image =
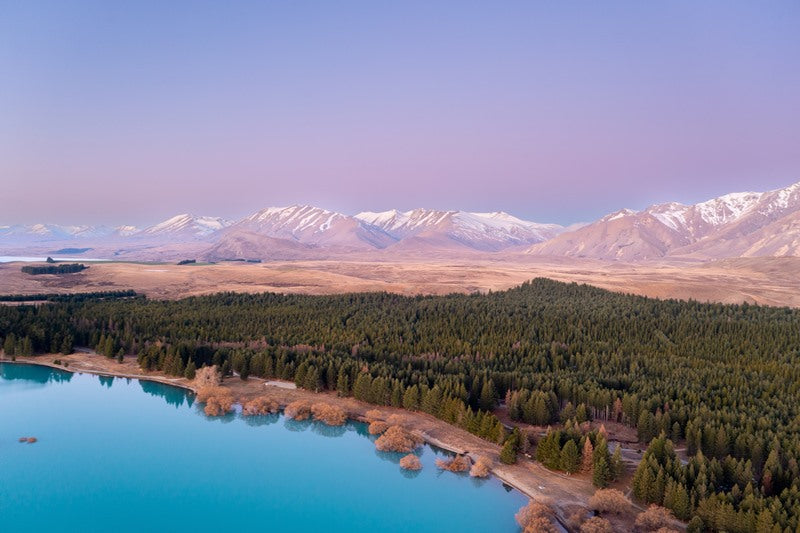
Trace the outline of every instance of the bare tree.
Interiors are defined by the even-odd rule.
[[[673,513],[669,509],[653,504],[648,507],[648,509],[638,515],[635,522],[635,525],[638,531],[647,532],[657,531],[663,528],[668,528],[675,520]]]
[[[473,477],[483,478],[488,477],[490,472],[493,467],[493,461],[489,457],[485,456],[480,456],[473,465],[470,471],[470,476]]]
[[[193,381],[196,389],[199,389],[207,387],[215,387],[220,385],[221,381],[221,376],[217,367],[218,366],[205,366],[196,371],[195,378]]]
[[[555,533],[555,529],[552,523],[552,511],[549,505],[531,500],[528,504],[519,510],[515,516],[516,521],[521,526],[525,533]]]
[[[613,533],[614,531],[610,523],[607,519],[597,516],[591,518],[582,524],[580,530],[581,533]]]
[[[437,468],[453,472],[463,472],[469,470],[471,465],[471,462],[468,456],[464,455],[458,455],[449,460],[437,459],[436,462]]]
[[[630,508],[630,501],[625,497],[623,493],[616,489],[598,489],[589,501],[590,508],[600,513],[606,513],[621,514]]]

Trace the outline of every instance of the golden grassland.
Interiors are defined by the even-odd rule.
[[[800,307],[800,294],[797,290],[797,280],[800,276],[800,258],[745,258],[702,263],[696,262],[619,263],[567,258],[537,258],[519,254],[493,258],[486,256],[458,260],[348,261],[313,261],[271,262],[258,264],[236,263],[184,266],[169,264],[113,263],[94,263],[84,272],[62,275],[31,275],[20,272],[21,263],[0,263],[0,294],[26,294],[63,293],[133,289],[153,298],[171,299],[223,291],[322,294],[369,291],[384,291],[402,294],[434,294],[482,292],[508,289],[536,277],[546,277],[561,281],[585,283],[611,290],[660,298],[674,298],[727,303],[747,302],[768,305]]]

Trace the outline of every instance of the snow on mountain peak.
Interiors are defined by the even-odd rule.
[[[188,235],[198,237],[203,237],[228,226],[231,223],[220,217],[197,216],[186,213],[172,217],[160,223],[145,229],[140,233],[148,235],[164,235],[177,234]]]
[[[626,208],[609,214],[600,219],[600,221],[611,221],[628,216],[634,215],[638,213],[637,211]]]
[[[380,212],[361,212],[354,217],[368,224],[375,225],[396,239],[402,239],[425,232],[437,232],[465,245],[480,249],[494,248],[539,242],[558,233],[562,228],[557,225],[539,224],[522,220],[504,212],[485,212],[447,211],[419,208],[403,212],[396,210]]]

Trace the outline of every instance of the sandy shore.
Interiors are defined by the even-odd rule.
[[[490,456],[496,465],[491,472],[499,479],[534,500],[549,503],[553,508],[562,527],[567,523],[568,518],[575,510],[588,507],[588,501],[595,491],[589,476],[574,475],[570,476],[548,470],[541,465],[520,455],[517,465],[505,465],[499,462],[500,447],[424,413],[409,411],[397,408],[369,404],[350,398],[342,398],[333,393],[316,393],[300,389],[294,389],[267,385],[266,380],[252,377],[245,381],[234,377],[225,379],[222,386],[230,388],[238,401],[244,401],[259,396],[266,396],[278,402],[282,408],[295,400],[322,401],[342,407],[352,419],[364,419],[367,411],[378,409],[387,417],[393,414],[404,416],[407,427],[420,433],[428,444],[457,453],[469,455],[473,460],[482,455]],[[69,355],[55,354],[16,358],[16,363],[41,365],[65,371],[152,381],[182,388],[195,392],[192,382],[184,378],[169,377],[160,372],[142,372],[133,357],[127,357],[123,363],[99,355],[88,353],[76,353]],[[632,516],[612,517],[617,530],[623,531],[632,524]],[[7,358],[0,357],[0,362],[13,363]],[[56,359],[61,360],[61,365],[52,363]]]

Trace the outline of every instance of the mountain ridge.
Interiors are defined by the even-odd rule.
[[[340,253],[423,254],[438,252],[442,255],[464,253],[521,253],[543,256],[582,257],[607,260],[644,261],[678,257],[706,260],[734,257],[800,255],[800,186],[799,182],[783,188],[764,192],[729,193],[695,204],[668,202],[651,205],[641,210],[621,209],[588,223],[565,226],[523,220],[504,211],[480,212],[418,208],[410,210],[366,211],[350,215],[310,205],[299,204],[283,207],[267,207],[237,220],[183,213],[146,227],[38,224],[0,226],[0,246],[23,248],[56,243],[102,244],[116,256],[140,254],[144,250],[157,248],[161,254],[200,250],[203,257],[210,259],[241,258],[252,259],[329,257]]]

